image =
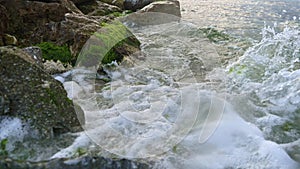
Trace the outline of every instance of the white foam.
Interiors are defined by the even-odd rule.
[[[112,71],[106,70],[113,81],[110,84],[110,90],[105,90],[100,94],[104,96],[103,101],[112,100],[112,107],[102,107],[101,100],[92,99],[79,102],[86,115],[85,130],[91,139],[107,150],[126,157],[148,157],[157,162],[156,168],[180,169],[185,168],[195,169],[204,168],[212,169],[239,168],[296,169],[300,166],[289,157],[285,151],[276,143],[264,140],[262,132],[257,127],[243,119],[227,104],[222,117],[210,118],[205,124],[203,121],[210,110],[223,110],[222,104],[211,104],[221,102],[222,98],[215,96],[214,92],[205,90],[206,94],[199,96],[195,87],[195,81],[185,74],[186,67],[182,66],[183,59],[168,58],[170,51],[165,48],[154,49],[150,51],[159,55],[144,61],[143,67],[130,69],[117,68]],[[287,60],[279,54],[274,57],[263,52],[271,50],[274,42],[289,42],[289,38],[293,38],[298,33],[287,29],[284,35],[277,35],[273,29],[269,29],[270,37],[266,31],[264,40],[245,54],[236,64],[235,70],[238,71],[231,76],[233,82],[238,83],[237,89],[247,92],[258,92],[258,98],[273,99],[271,103],[284,102],[281,98],[273,98],[269,95],[265,97],[267,92],[271,93],[283,86],[287,85],[283,79],[289,77],[293,80],[299,77],[295,72],[284,72],[282,68],[290,67],[295,58]],[[73,145],[53,156],[53,158],[71,156],[76,148],[90,144],[86,139],[80,136]],[[92,85],[86,76],[92,76],[90,72],[76,75],[73,79],[85,92],[89,93]],[[199,139],[203,130],[217,127],[213,134],[204,143],[200,143]],[[275,116],[268,116],[257,121],[264,126],[281,120]],[[181,89],[180,83],[176,88],[171,78],[179,79],[182,73],[186,79],[182,82],[192,82]],[[297,104],[298,100],[295,95],[291,95],[289,102]],[[178,145],[170,143],[179,137],[184,140]],[[193,116],[194,110],[200,102],[198,117]],[[172,127],[175,132],[163,137]],[[187,116],[179,116],[182,110],[187,112]],[[149,105],[156,107],[155,111],[150,111]],[[194,127],[189,134],[183,132],[189,131],[190,127]],[[148,64],[156,69],[147,69]],[[165,66],[170,68],[166,70],[160,70]],[[246,63],[249,67],[238,66]],[[275,78],[276,84],[272,87],[272,83]],[[167,59],[159,57],[165,54]],[[173,124],[179,121],[178,127]],[[295,88],[289,92],[299,90]],[[180,50],[185,48],[181,45]],[[213,73],[210,78],[214,79]],[[172,77],[166,75],[168,72]]]
[[[214,134],[205,143],[201,144],[197,141],[198,139],[201,128],[194,129],[177,147],[178,150],[171,156],[161,164],[156,167],[159,168],[166,165],[168,169],[178,169],[182,168],[197,169],[201,168],[210,169],[239,168],[259,168],[272,169],[276,168],[281,169],[296,169],[299,165],[290,158],[284,150],[276,143],[264,140],[261,131],[254,125],[246,122],[241,118],[231,109],[227,107],[221,120],[220,124]]]
[[[28,125],[22,123],[22,121],[18,118],[8,117],[6,117],[0,121],[0,140],[4,139],[8,139],[7,149],[8,151],[12,151],[14,148],[14,143],[17,142],[22,142],[25,136],[27,136],[29,133],[28,129],[29,131]]]
[[[75,156],[79,148],[86,149],[92,144],[91,141],[87,135],[83,132],[81,133],[79,133],[79,135],[70,146],[66,148],[61,150],[55,154],[51,157],[50,158],[50,159],[61,158],[70,158]]]

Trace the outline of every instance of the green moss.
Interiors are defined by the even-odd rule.
[[[75,154],[78,156],[81,156],[87,153],[87,150],[83,148],[79,147],[79,149],[78,147]]]
[[[223,41],[230,40],[230,38],[227,34],[220,32],[217,30],[213,28],[200,28],[199,31],[203,32],[208,39],[212,42],[218,42]]]
[[[86,44],[82,50],[78,58],[78,65],[91,66],[95,66],[100,63],[105,64],[111,63],[113,61],[121,62],[123,58],[124,54],[122,51],[127,51],[126,47],[131,46],[137,47],[140,45],[139,41],[135,42],[131,37],[133,36],[129,30],[119,21],[116,21],[112,23],[108,23],[102,22],[101,24],[102,28],[91,37],[91,43]]]
[[[293,124],[290,122],[285,122],[284,124],[279,127],[284,131],[289,131],[293,129]]]
[[[114,12],[109,15],[111,15],[115,17],[125,16],[122,14],[124,13],[118,12]]]
[[[171,118],[170,117],[170,115],[168,114],[164,114],[166,115],[162,115],[167,119]]]
[[[109,25],[106,23],[108,22],[101,22],[100,25],[102,27]]]
[[[248,67],[246,65],[242,64],[243,65],[238,64],[236,65],[235,65],[231,67],[230,66],[229,73],[243,74],[241,73]]]
[[[177,153],[178,149],[177,151],[177,145],[174,145],[172,149],[173,153]]]
[[[6,157],[4,156],[8,156],[8,153],[6,149],[6,146],[8,142],[8,139],[4,139],[0,141],[0,157],[2,156]]]
[[[52,60],[56,61],[58,60],[62,62],[63,63],[72,63],[73,58],[69,49],[67,45],[59,46],[51,42],[44,42],[34,45],[40,47],[42,51],[42,55],[43,59],[48,60]]]

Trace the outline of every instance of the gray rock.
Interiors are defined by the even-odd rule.
[[[169,0],[171,1],[160,1],[154,2],[146,6],[140,10],[134,13],[123,18],[122,17],[122,22],[126,23],[128,26],[135,25],[139,26],[152,25],[156,25],[163,24],[171,22],[176,22],[180,21],[181,18],[180,7],[179,1],[173,1]]]
[[[54,135],[69,132],[75,132],[80,130],[80,125],[72,102],[67,98],[67,94],[61,83],[57,81],[39,67],[35,65],[35,61],[26,53],[20,49],[16,48],[0,47],[0,90],[2,94],[6,95],[10,102],[10,107],[9,112],[6,113],[0,112],[0,116],[18,117],[23,121],[30,124],[35,129],[39,131],[41,138],[50,138]]]
[[[124,1],[126,0],[99,0],[102,2],[109,4],[114,5],[122,9],[124,9]]]
[[[168,14],[173,15],[179,18],[181,17],[180,6],[180,5],[179,1],[175,0],[171,0],[173,1],[160,1],[154,2],[146,6],[139,11],[140,12],[155,12]]]
[[[36,64],[40,66],[42,69],[43,67],[42,56],[42,52],[40,48],[36,46],[30,46],[32,47],[28,47],[21,49],[25,52],[30,55],[32,59],[34,59]]]
[[[73,68],[71,67],[73,66],[69,65],[65,67],[59,60],[55,62],[56,61],[51,60],[47,60],[47,61],[43,63],[43,65],[45,72],[46,72],[53,75],[54,74],[64,73],[65,72],[71,69]]]
[[[125,0],[124,5],[124,9],[128,10],[137,11],[135,10],[140,9],[151,3],[155,1],[156,0]]]

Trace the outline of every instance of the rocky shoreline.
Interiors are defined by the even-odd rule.
[[[72,69],[81,54],[82,47],[88,48],[85,44],[88,39],[94,38],[97,43],[106,46],[112,42],[107,42],[105,35],[108,31],[117,36],[122,31],[128,32],[125,28],[111,24],[117,18],[136,11],[140,12],[161,12],[180,17],[180,7],[178,1],[153,2],[156,0],[140,0],[136,1],[124,0],[113,1],[108,0],[12,0],[12,1],[0,0],[0,125],[9,124],[13,129],[3,127],[6,131],[0,131],[0,169],[34,168],[39,169],[50,168],[61,169],[92,168],[123,169],[140,168],[146,169],[151,167],[149,163],[116,158],[107,158],[80,153],[76,158],[64,159],[60,158],[37,162],[30,162],[25,157],[21,158],[10,156],[10,152],[23,152],[20,147],[27,148],[22,144],[22,139],[37,145],[41,142],[49,142],[49,146],[55,145],[50,142],[63,134],[83,131],[77,117],[85,117],[78,114],[80,107],[73,105],[61,83],[53,78],[51,74],[60,73]],[[99,61],[99,72],[102,65],[115,60],[121,62],[126,57],[140,50],[140,43],[134,35],[129,32],[130,36],[126,36],[122,41],[114,44],[104,57],[99,58],[94,52],[88,53],[89,57],[94,57]],[[10,124],[15,119],[20,120],[20,127],[31,131],[18,139],[10,138],[10,134],[16,130],[22,130]],[[38,156],[37,152],[31,152],[26,157]],[[21,144],[16,151],[12,148],[13,144]],[[96,52],[101,52],[101,47],[97,46]],[[95,49],[94,45],[89,45],[91,51]],[[86,66],[90,63],[80,60]],[[12,120],[5,123],[8,119]]]

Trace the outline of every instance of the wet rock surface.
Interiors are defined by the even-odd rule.
[[[70,160],[62,159],[55,159],[50,161],[40,162],[39,163],[35,162],[23,162],[17,161],[10,159],[6,159],[0,160],[0,168],[3,169],[22,169],[26,168],[37,169],[83,169],[81,168],[88,169],[149,169],[151,168],[149,164],[145,163],[135,162],[130,160],[122,159],[112,159],[108,158],[100,157],[85,156],[80,158]]]
[[[51,137],[55,134],[59,134],[72,131],[78,131],[80,125],[75,112],[72,102],[67,97],[67,95],[61,84],[46,73],[39,67],[35,65],[35,61],[28,55],[20,49],[16,48],[0,47],[0,91],[6,95],[10,102],[9,112],[3,113],[3,110],[0,115],[15,117],[17,117],[31,124],[31,126],[39,131],[42,137]]]

